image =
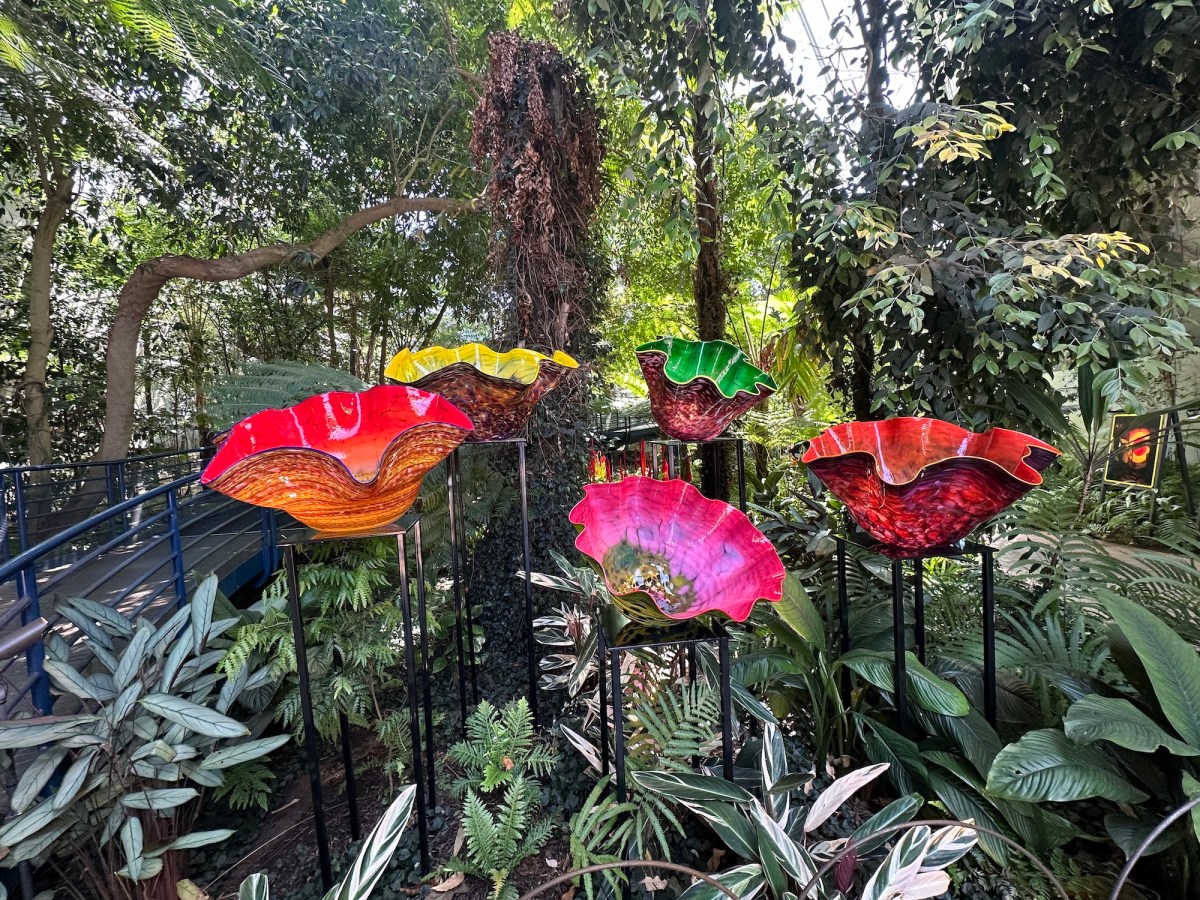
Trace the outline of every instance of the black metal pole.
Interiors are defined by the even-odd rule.
[[[622,687],[620,657],[620,649],[611,648],[609,662],[612,681],[612,714],[614,738],[614,760],[616,772],[616,794],[618,803],[624,803],[627,798],[625,775],[625,754],[624,725],[622,705]]]
[[[467,632],[467,656],[470,675],[472,703],[478,706],[479,698],[473,615],[470,593],[464,586],[464,601]],[[456,483],[459,489],[456,497],[459,528],[459,542],[461,558],[460,571],[465,579],[465,574],[468,555],[467,548],[467,522],[465,514],[465,485],[461,476],[460,457],[455,456]]]
[[[918,659],[923,665],[926,661],[924,601],[923,584],[923,562],[921,558],[913,559],[914,619],[914,637]]]
[[[686,658],[688,678],[690,683],[696,682],[696,675],[697,663],[695,646],[690,643],[686,645]]]
[[[284,550],[289,606],[292,621],[301,705],[302,720],[305,742],[306,766],[309,776],[319,863],[323,888],[326,892],[332,888],[333,880],[329,843],[324,814],[318,739],[313,711],[296,562],[294,545],[287,545]]]
[[[428,781],[428,800],[430,808],[436,805],[436,784],[433,729],[433,714],[431,694],[431,670],[428,634],[428,624],[421,530],[419,520],[413,523],[412,530],[414,541],[414,566],[419,619],[421,634],[422,674],[424,714],[424,735]],[[414,755],[417,750],[414,746]]]
[[[996,651],[995,642],[994,558],[993,547],[983,547],[981,553],[983,608],[983,669],[984,691],[984,712],[986,720],[995,728],[997,721]]]
[[[745,464],[744,443],[744,439],[739,436],[736,440],[736,461],[738,478],[739,500],[739,508],[744,514],[748,509]]]
[[[907,735],[906,682],[906,635],[904,609],[904,592],[905,584],[903,560],[897,559],[892,562],[894,656],[894,693],[897,716],[898,731],[903,735]]]
[[[601,759],[601,775],[608,775],[610,763],[609,740],[607,665],[607,651],[604,638],[603,624],[597,619],[594,626],[598,629],[597,636],[597,645],[599,672],[599,719]]]
[[[457,660],[462,734],[466,738],[466,722],[468,713],[465,658],[463,604],[462,587],[458,551],[458,528],[454,498],[457,491],[455,465],[458,452],[457,447],[446,460],[447,486],[448,535],[450,543],[450,551],[451,575],[453,583],[453,604],[457,650]]]
[[[732,781],[734,776],[733,769],[733,753],[731,680],[730,639],[727,633],[721,636],[718,645],[720,672],[720,694],[722,725],[722,761],[723,775],[726,780]]]
[[[405,658],[410,725],[410,733],[414,782],[417,786],[416,799],[422,874],[427,874],[431,869],[429,850],[428,823],[425,792],[422,788],[424,779],[420,740],[421,740],[419,712],[417,698],[416,669],[412,613],[407,571],[407,552],[405,536],[402,531],[397,537],[400,581],[400,595],[405,641]]]
[[[840,653],[844,655],[850,650],[849,602],[847,580],[847,556],[846,539],[838,536],[835,540],[836,546],[836,580],[839,609],[839,643]],[[852,701],[850,672],[848,668],[843,666],[840,678],[840,692],[843,708],[849,709]]]
[[[1176,456],[1179,467],[1186,509],[1189,516],[1200,524],[1200,519],[1197,518],[1197,510],[1190,472],[1187,464],[1185,443],[1180,420],[1177,412],[1172,411],[1168,415],[1176,450]]]
[[[538,682],[538,665],[534,627],[534,619],[531,562],[532,556],[528,504],[526,448],[525,439],[517,440],[524,572],[525,610],[526,614],[529,696],[529,700],[533,723],[536,728],[539,723]]]
[[[351,836],[352,840],[358,840],[361,836],[361,824],[358,807],[355,775],[353,757],[350,736],[350,725],[347,717],[343,711],[339,716],[340,734],[344,775],[346,782],[346,789]]]
[[[675,479],[679,477],[679,452],[680,444],[672,443],[666,444],[668,477],[670,479]]]

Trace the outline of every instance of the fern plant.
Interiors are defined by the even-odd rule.
[[[462,774],[455,778],[450,789],[455,796],[465,796],[462,825],[466,841],[466,856],[451,860],[446,868],[490,880],[492,900],[515,900],[518,891],[508,882],[512,872],[528,857],[538,852],[552,833],[551,821],[537,816],[541,789],[537,779],[548,774],[557,763],[557,753],[537,741],[528,702],[523,697],[498,709],[484,699],[467,720],[467,739],[450,747],[447,759],[462,767]]]

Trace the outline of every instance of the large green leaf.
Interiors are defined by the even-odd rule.
[[[191,615],[191,634],[194,654],[199,655],[203,652],[212,622],[213,609],[215,605],[218,582],[216,574],[210,574],[194,590],[190,601]]]
[[[944,774],[941,770],[931,767],[929,771],[929,782],[937,797],[957,820],[972,821],[976,824],[1009,836],[1005,825],[995,816],[993,807],[968,786]],[[1010,850],[1005,844],[989,834],[978,833],[980,847],[992,860],[1001,865],[1007,865]]]
[[[851,835],[859,856],[865,855],[894,837],[893,833],[878,835],[876,833],[888,827],[912,820],[926,802],[921,794],[914,793],[900,798],[890,803],[857,828]]]
[[[1069,708],[1063,721],[1064,733],[1077,744],[1087,745],[1104,740],[1137,752],[1154,753],[1160,746],[1179,756],[1200,756],[1200,749],[1188,745],[1171,736],[1144,713],[1127,700],[1091,694],[1081,699]]]
[[[99,718],[94,715],[80,715],[65,717],[50,716],[25,719],[6,720],[0,728],[0,749],[17,749],[35,747],[86,732],[89,725]]]
[[[350,870],[339,884],[326,894],[324,900],[369,900],[373,890],[384,873],[401,839],[414,802],[417,787],[407,786],[402,790],[367,837]]]
[[[44,667],[52,682],[61,690],[80,699],[87,699],[103,702],[109,701],[116,696],[116,692],[99,683],[96,678],[90,678],[81,674],[68,664],[49,659],[45,659]]]
[[[958,717],[965,716],[970,712],[971,708],[966,696],[955,686],[938,676],[921,664],[911,651],[905,654],[906,677],[905,682],[911,701],[921,708],[939,714]],[[861,677],[882,690],[894,694],[894,662],[890,654],[874,651],[858,650],[845,653],[839,661],[850,668]]]
[[[247,762],[265,755],[277,749],[290,741],[292,736],[286,734],[246,742],[241,744],[223,748],[208,755],[200,764],[200,769],[221,769]]]
[[[1120,775],[1115,766],[1103,753],[1093,748],[1076,746],[1062,732],[1052,729],[1043,729],[1024,734],[1019,741],[1004,748],[997,756],[988,775],[987,792],[1003,799],[1034,802],[1047,801],[1065,802],[1099,796],[1116,802],[1139,803],[1147,799],[1147,795],[1130,784]]]
[[[806,850],[785,831],[781,825],[772,819],[763,807],[756,805],[751,812],[759,835],[759,845],[765,857],[769,853],[782,869],[799,883],[803,884],[812,878],[816,871],[816,866]]]
[[[738,785],[719,777],[684,773],[650,772],[630,772],[630,778],[644,789],[678,801],[720,801],[746,804],[755,802],[753,795]]]
[[[113,675],[116,688],[120,691],[128,687],[148,657],[150,644],[155,634],[154,628],[148,620],[139,618],[134,636],[128,643],[121,655],[119,664]]]
[[[51,802],[45,801],[35,806],[28,811],[6,822],[0,829],[0,847],[11,847],[33,835],[48,825],[65,811],[61,809],[55,809]]]
[[[810,807],[804,821],[803,830],[807,833],[817,828],[835,812],[852,796],[865,786],[888,770],[890,764],[882,763],[864,767],[842,776],[827,786]]]
[[[99,747],[93,746],[84,749],[68,768],[51,801],[56,809],[66,809],[84,788],[86,781],[91,769],[92,763],[98,752]]]
[[[926,768],[916,743],[884,725],[855,711],[852,717],[871,763],[889,763],[888,776],[898,790],[907,794],[919,793],[923,787],[926,775]]]
[[[51,747],[39,755],[23,772],[18,783],[11,796],[10,805],[15,813],[22,813],[32,805],[66,756],[67,750],[61,747]]]
[[[243,881],[239,888],[238,900],[270,900],[268,877],[260,872],[249,876]]]
[[[1156,699],[1167,719],[1186,743],[1200,749],[1200,657],[1192,646],[1177,635],[1168,625],[1144,608],[1124,599],[1108,598],[1105,606],[1140,658],[1153,685]]]
[[[193,849],[224,841],[236,833],[234,829],[216,829],[206,831],[194,832],[180,837],[148,853],[147,856],[158,856],[168,851],[174,850]]]
[[[173,809],[186,803],[200,795],[194,788],[171,788],[169,789],[146,789],[128,794],[121,798],[121,802],[126,808],[159,811]]]
[[[237,721],[214,710],[168,694],[154,693],[142,698],[139,702],[147,710],[206,737],[221,738],[241,737],[249,734],[248,729]]]
[[[781,599],[772,606],[781,619],[794,633],[813,646],[823,649],[826,641],[824,622],[819,612],[809,597],[806,589],[801,581],[790,571],[785,577]]]
[[[747,864],[723,871],[712,876],[714,880],[725,886],[735,895],[743,900],[752,900],[766,888],[766,879],[761,866],[754,864]],[[677,900],[727,900],[727,895],[706,882],[697,881],[681,894]]]
[[[698,816],[708,822],[730,851],[743,858],[754,858],[756,843],[755,829],[750,823],[741,807],[725,802],[711,801],[681,801],[681,804]]]

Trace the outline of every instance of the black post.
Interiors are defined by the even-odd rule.
[[[446,460],[447,480],[448,534],[450,545],[451,576],[453,583],[453,604],[457,650],[457,661],[459,685],[461,721],[463,737],[466,738],[466,722],[468,713],[465,660],[462,582],[458,549],[458,526],[454,498],[457,490],[455,464],[458,452],[457,447]]]
[[[686,658],[689,682],[693,684],[696,680],[696,674],[697,664],[695,646],[689,643],[686,647]]]
[[[451,502],[456,502],[459,527],[459,544],[461,557],[460,572],[465,576],[467,557],[467,523],[464,504],[465,486],[461,476],[460,459],[456,452],[454,459],[456,482],[458,487],[457,498],[451,498]],[[478,705],[479,699],[473,615],[470,593],[464,590],[466,627],[467,631],[467,656],[471,683],[472,703]]]
[[[918,660],[924,665],[926,661],[924,604],[923,583],[923,562],[921,558],[913,559],[914,619],[914,636]]]
[[[428,780],[428,800],[430,808],[436,805],[436,785],[433,737],[433,716],[430,681],[431,677],[430,652],[428,638],[428,621],[426,605],[421,529],[419,520],[413,523],[412,530],[414,541],[414,558],[415,577],[421,635],[422,671],[426,761]],[[413,753],[418,752],[414,746]]]
[[[1186,509],[1189,516],[1200,525],[1200,520],[1197,516],[1197,510],[1191,477],[1187,463],[1185,442],[1179,417],[1177,411],[1172,411],[1168,415],[1176,450],[1176,456],[1179,467]]]
[[[609,660],[611,679],[613,732],[614,748],[614,760],[616,772],[615,781],[617,802],[623,804],[626,800],[624,726],[622,703],[622,691],[620,657],[620,650],[616,648],[609,649],[610,656]]]
[[[995,728],[997,722],[997,696],[996,673],[994,575],[994,549],[986,546],[981,549],[983,608],[983,669],[984,691],[984,712],[986,720]]]
[[[351,835],[353,841],[361,838],[361,824],[358,807],[355,775],[353,757],[350,738],[350,728],[348,719],[344,712],[339,714],[340,733],[343,768],[346,780],[346,789]]]
[[[539,723],[538,684],[538,665],[534,627],[533,596],[531,574],[531,544],[527,489],[526,446],[524,439],[519,439],[517,443],[518,455],[519,481],[523,550],[525,605],[526,616],[529,693],[529,699],[533,723],[536,728]]]
[[[680,444],[674,443],[666,443],[667,463],[667,469],[668,479],[675,479],[679,477],[679,470],[680,466],[679,455]]]
[[[836,575],[839,606],[840,650],[843,654],[849,651],[851,647],[850,638],[849,605],[847,578],[847,550],[845,537],[836,537]]]
[[[597,619],[594,626],[598,629],[597,640],[599,675],[599,719],[601,759],[601,775],[608,775],[610,762],[609,743],[608,698],[607,671],[607,651],[604,638],[603,624]]]
[[[904,592],[905,585],[903,561],[895,558],[892,563],[894,658],[894,693],[897,716],[898,731],[903,735],[907,735],[906,682],[906,634],[904,610]]]
[[[318,737],[313,713],[296,562],[294,545],[287,545],[284,549],[284,557],[289,604],[291,614],[297,664],[303,728],[305,740],[306,766],[309,775],[319,862],[323,888],[326,892],[332,888],[333,882],[329,843],[324,814],[319,755]]]
[[[730,638],[727,632],[720,637],[718,647],[720,671],[720,694],[722,725],[722,756],[723,778],[733,781],[733,752],[731,682]]]
[[[748,509],[745,466],[744,439],[739,436],[736,440],[736,460],[738,480],[739,498],[739,508],[744,514]]]
[[[421,755],[421,732],[417,698],[416,667],[413,631],[413,621],[407,571],[407,552],[405,536],[402,531],[397,537],[400,584],[400,596],[405,638],[405,664],[406,668],[414,783],[417,787],[416,796],[422,874],[427,874],[431,869],[429,849],[426,795],[423,789],[424,777]]]

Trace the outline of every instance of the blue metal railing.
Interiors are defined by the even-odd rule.
[[[186,601],[188,572],[221,571],[227,593],[271,573],[278,567],[276,518],[273,510],[261,510],[199,487],[199,451],[184,451],[115,462],[3,470],[5,547],[11,551],[0,557],[0,635],[44,616],[52,626],[63,619],[54,608],[59,597],[86,596],[132,618],[143,614],[154,618]],[[53,699],[44,669],[45,647],[40,641],[25,651],[25,673],[19,673],[19,657],[0,663],[0,721],[11,716],[26,699],[34,714],[50,714]],[[36,502],[44,505],[37,513],[50,516],[70,509],[71,498],[47,490],[31,500],[31,487],[58,484],[95,492],[97,476],[104,481],[98,511],[35,542],[37,531],[30,527]],[[85,666],[88,652],[81,635],[62,628],[74,656],[77,649]],[[58,480],[27,479],[28,473],[58,472]],[[161,481],[180,465],[181,458],[192,471]],[[97,470],[103,475],[81,474],[79,469]],[[61,474],[69,469],[77,470],[72,477]]]

